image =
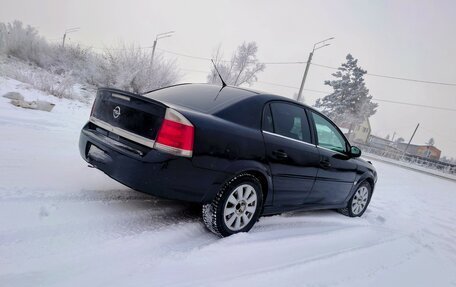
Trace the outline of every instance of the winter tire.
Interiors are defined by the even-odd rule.
[[[263,195],[260,182],[257,178],[249,174],[243,173],[231,179],[223,185],[212,202],[202,206],[202,212],[203,220],[207,228],[217,235],[224,237],[241,232],[248,232],[259,218],[263,203]]]
[[[372,192],[371,186],[368,182],[364,182],[359,185],[357,189],[349,201],[346,208],[340,209],[337,211],[343,214],[350,217],[361,217],[366,210],[371,198]]]

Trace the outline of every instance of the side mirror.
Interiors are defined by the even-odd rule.
[[[360,157],[361,155],[361,151],[358,147],[354,146],[352,146],[350,152],[351,157],[356,158],[356,157]]]

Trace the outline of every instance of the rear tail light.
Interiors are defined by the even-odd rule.
[[[167,108],[164,120],[158,134],[154,147],[158,150],[175,155],[187,157],[191,157],[193,152],[194,132],[194,126],[181,114],[173,109]]]

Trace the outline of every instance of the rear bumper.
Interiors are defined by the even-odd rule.
[[[136,152],[130,147],[114,140],[107,136],[91,129],[86,124],[80,133],[79,146],[80,153],[83,159],[115,180],[135,190],[161,197],[166,198],[199,203],[205,203],[210,202],[215,195],[218,189],[217,178],[223,177],[223,173],[215,171],[194,167],[190,158],[184,158],[166,154],[153,149],[147,149],[147,152]],[[101,154],[89,154],[89,150],[92,145],[103,151]]]

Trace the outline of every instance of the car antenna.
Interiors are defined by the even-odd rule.
[[[226,85],[227,87],[227,85],[223,79],[217,68],[215,63],[214,62],[212,58],[211,61],[212,62],[217,73],[222,83],[222,90]]]

